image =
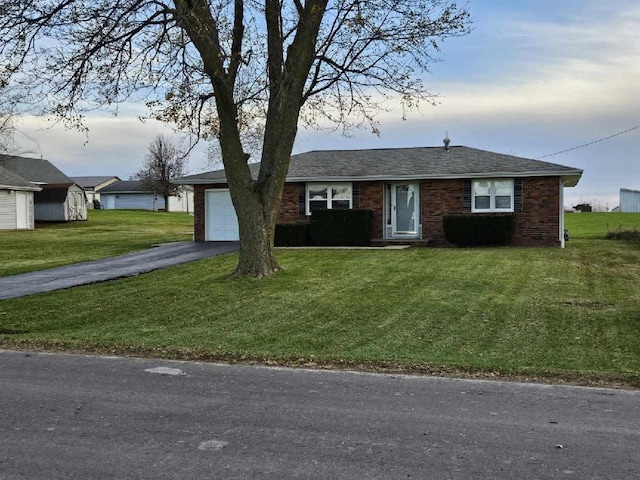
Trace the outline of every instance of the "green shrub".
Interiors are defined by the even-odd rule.
[[[370,210],[319,210],[312,212],[311,216],[310,231],[311,242],[316,245],[325,245],[329,246],[336,245],[369,245],[371,240],[371,226],[374,213]]]
[[[276,224],[274,242],[275,246],[307,246],[311,244],[309,232],[309,223],[299,223],[295,224]]]
[[[636,229],[628,230],[624,230],[620,228],[614,231],[608,231],[605,237],[606,239],[615,240],[631,241],[636,242],[640,242],[640,230]]]
[[[474,214],[472,215],[445,215],[443,218],[443,225],[446,239],[451,243],[461,247],[474,246],[506,245],[510,243],[515,229],[515,215],[494,215]]]

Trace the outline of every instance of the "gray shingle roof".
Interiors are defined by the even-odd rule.
[[[320,181],[396,180],[452,178],[551,176],[562,176],[570,187],[576,184],[582,174],[582,170],[558,164],[497,153],[461,146],[454,146],[447,150],[442,147],[424,147],[384,149],[311,151],[292,156],[287,178],[287,182]],[[227,182],[223,169],[184,177],[174,183],[198,184]],[[255,178],[259,168],[259,164],[253,164],[249,166]]]
[[[101,189],[99,193],[151,193],[151,191],[144,187],[141,181],[130,180],[128,181],[117,181]]]
[[[0,188],[3,188],[19,190],[26,190],[37,191],[41,190],[41,188],[17,174],[1,166],[0,167]]]
[[[0,166],[17,174],[25,179],[37,184],[54,185],[61,185],[71,186],[74,182],[47,160],[23,157],[4,155],[0,154]]]
[[[83,176],[79,177],[70,177],[75,183],[84,188],[94,188],[112,179],[116,179],[119,181],[118,177],[114,176]]]

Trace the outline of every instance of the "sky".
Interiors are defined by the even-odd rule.
[[[400,107],[376,116],[380,129],[379,136],[363,130],[346,137],[337,132],[300,129],[293,153],[315,150],[439,146],[447,135],[453,144],[548,161],[582,169],[584,173],[578,185],[565,190],[565,206],[588,202],[601,209],[611,209],[618,205],[620,188],[640,189],[640,34],[640,3],[635,0],[469,0],[468,4],[473,20],[473,31],[465,37],[447,39],[425,82],[431,92],[438,94],[438,105],[425,104],[404,116]],[[45,157],[69,176],[114,175],[126,179],[140,169],[149,145],[157,133],[174,134],[169,127],[154,121],[140,122],[140,106],[123,104],[118,115],[94,113],[87,118],[88,134],[66,129],[38,117],[22,117],[21,129],[36,142],[24,144],[25,156]],[[189,174],[215,169],[207,155],[207,144],[199,144],[189,156]]]

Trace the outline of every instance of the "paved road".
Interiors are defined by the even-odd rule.
[[[239,248],[237,242],[176,242],[159,245],[150,249],[114,257],[94,261],[75,264],[7,277],[0,278],[0,300],[84,285],[136,275],[162,268],[235,251]]]
[[[586,479],[637,480],[640,476],[640,392],[586,388],[430,378],[264,368],[146,360],[0,351],[0,480],[143,479],[331,479]]]

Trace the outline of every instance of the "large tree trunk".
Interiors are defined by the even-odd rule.
[[[249,205],[245,195],[236,208],[238,216],[240,235],[240,249],[238,263],[233,275],[237,276],[248,275],[259,278],[272,276],[281,269],[275,257],[273,245],[275,225],[274,212],[265,212],[262,205]]]
[[[280,195],[275,198],[265,198],[264,193],[257,182],[253,181],[243,182],[230,189],[233,202],[237,213],[240,237],[240,247],[238,263],[233,273],[234,276],[240,276],[247,275],[259,278],[272,276],[278,272],[281,268],[275,257],[274,248],[274,232],[280,201]]]

